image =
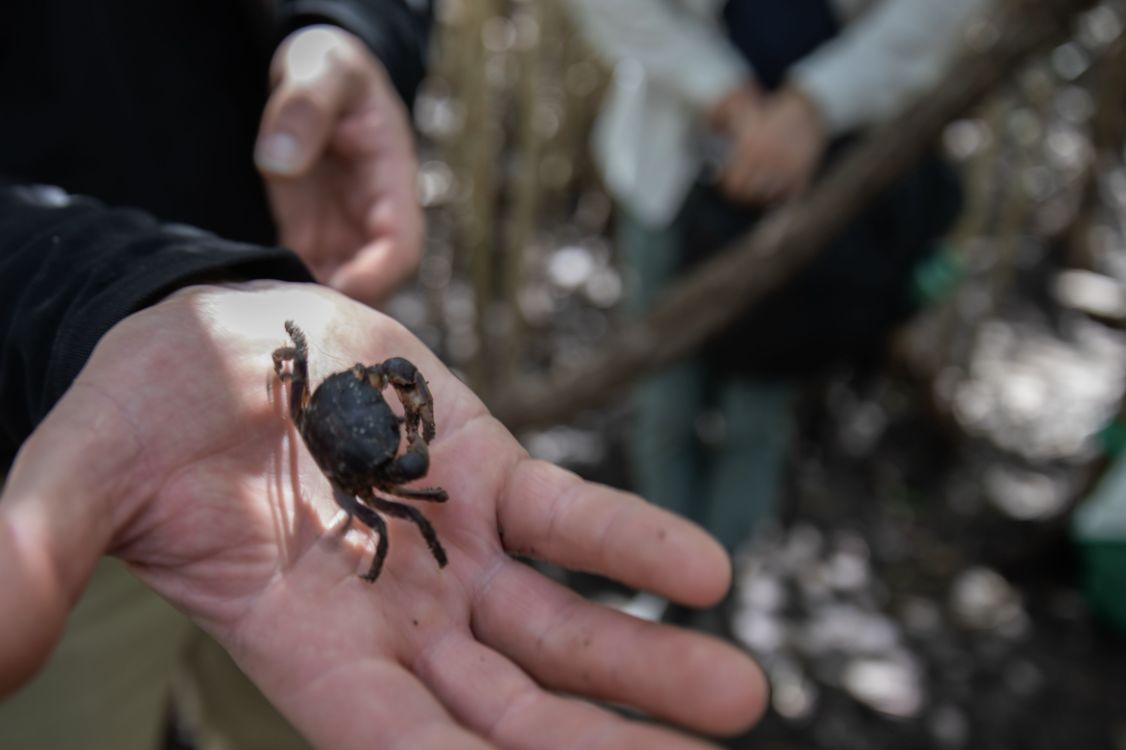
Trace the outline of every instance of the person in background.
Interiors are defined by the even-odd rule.
[[[19,2],[8,4],[0,31],[0,308],[0,448],[12,463],[0,502],[0,696],[0,734],[11,747],[160,748],[174,694],[201,747],[466,747],[573,744],[593,734],[636,746],[693,747],[696,743],[545,692],[540,686],[627,703],[701,731],[732,732],[753,722],[763,703],[762,678],[753,663],[719,644],[664,630],[645,630],[578,600],[509,559],[508,550],[602,571],[701,605],[719,596],[729,579],[723,555],[704,535],[637,502],[527,459],[515,442],[419,342],[386,317],[333,291],[303,283],[316,279],[358,300],[376,304],[415,269],[422,236],[406,105],[423,74],[429,4],[394,0],[313,0],[260,2]],[[384,578],[371,588],[356,577],[368,537],[348,534],[270,385],[270,352],[283,341],[286,319],[298,320],[312,340],[315,380],[347,363],[405,355],[421,366],[435,395],[439,428],[430,477],[451,490],[451,504],[431,514],[451,553],[443,571],[405,539],[394,546]],[[610,548],[597,541],[608,512],[630,520]],[[734,697],[698,705],[671,686]],[[667,558],[652,558],[657,531]],[[541,512],[572,521],[554,527]]]
[[[984,0],[804,0],[782,3],[759,0],[568,0],[583,33],[612,67],[612,83],[594,134],[594,155],[617,206],[617,244],[628,272],[632,312],[641,315],[672,280],[746,231],[768,207],[798,197],[856,133],[887,119],[938,79],[959,45],[961,30]],[[649,499],[703,524],[733,552],[776,513],[789,444],[795,382],[829,363],[874,352],[883,334],[908,311],[904,293],[914,264],[951,222],[959,205],[957,184],[934,158],[886,194],[803,273],[763,301],[697,355],[649,379],[638,388],[631,447],[638,491]]]

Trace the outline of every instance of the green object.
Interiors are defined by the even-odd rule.
[[[1126,634],[1126,541],[1089,541],[1078,544],[1084,567],[1084,592],[1088,601],[1096,612],[1122,632]]]
[[[1126,424],[1115,418],[1105,425],[1097,436],[1097,441],[1104,454],[1112,458],[1116,458],[1121,455],[1126,447]]]
[[[1122,632],[1126,634],[1126,454],[1120,454],[1103,475],[1094,489],[1077,510],[1073,520],[1073,536],[1084,566],[1084,592],[1093,609]]]
[[[958,285],[965,275],[965,262],[952,245],[943,243],[936,246],[936,250],[917,264],[913,273],[911,295],[916,304],[923,306],[931,304],[945,297]]]

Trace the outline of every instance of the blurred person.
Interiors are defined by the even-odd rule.
[[[689,747],[697,744],[543,692],[538,685],[628,703],[701,731],[736,731],[761,710],[762,679],[752,664],[719,645],[663,630],[639,632],[628,621],[584,604],[508,559],[506,549],[602,571],[698,605],[719,596],[729,576],[723,556],[703,535],[636,502],[526,459],[514,441],[417,341],[388,319],[335,293],[291,283],[317,279],[364,302],[377,303],[418,264],[422,227],[405,106],[422,75],[429,6],[395,0],[79,4],[53,1],[11,3],[0,31],[0,243],[0,282],[8,291],[0,308],[3,445],[13,463],[0,504],[0,554],[6,572],[0,590],[0,690],[9,693],[54,654],[32,682],[0,703],[0,736],[13,747],[160,748],[173,692],[186,697],[200,747],[462,747],[527,745],[540,735],[565,745],[592,733],[646,746]],[[356,548],[333,523],[331,498],[268,392],[269,359],[288,318],[299,319],[319,348],[352,362],[405,354],[420,364],[436,396],[440,429],[431,477],[447,484],[455,500],[437,514],[452,556],[449,571],[409,561],[409,543],[392,547],[396,573],[372,589],[355,578]],[[632,520],[610,547],[597,540],[608,511]],[[701,703],[712,678],[737,691],[730,701]],[[647,536],[657,528],[668,542],[658,560]],[[544,513],[572,518],[565,530],[545,523]],[[576,658],[570,643],[590,643],[588,657]],[[606,652],[628,632],[633,647]],[[106,552],[126,563],[96,562]],[[268,246],[277,238],[298,253]]]
[[[594,134],[595,157],[617,206],[617,245],[629,274],[629,301],[635,314],[643,314],[671,281],[745,232],[772,205],[796,198],[857,133],[896,114],[915,96],[938,81],[957,48],[963,26],[984,0],[804,0],[782,3],[763,0],[569,0],[582,31],[613,69],[612,83]],[[776,514],[791,439],[795,383],[833,363],[872,357],[889,328],[912,310],[907,292],[915,263],[927,254],[958,212],[961,194],[952,173],[932,157],[887,191],[809,266],[707,344],[701,353],[645,381],[636,392],[636,420],[631,447],[637,490],[649,499],[703,524],[733,551]]]

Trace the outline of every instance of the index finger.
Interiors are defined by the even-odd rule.
[[[721,599],[731,583],[730,559],[719,543],[697,526],[630,493],[587,482],[568,471],[540,460],[524,459],[515,465],[497,502],[498,521],[506,550],[575,570],[597,573],[685,604],[705,607]]]

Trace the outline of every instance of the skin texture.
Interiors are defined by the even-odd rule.
[[[22,448],[0,499],[0,600],[0,695],[17,687],[45,657],[99,555],[107,551],[126,560],[139,577],[216,637],[270,699],[315,746],[330,748],[700,748],[703,741],[637,722],[553,691],[629,704],[702,733],[738,732],[758,719],[766,694],[761,672],[745,654],[714,639],[636,620],[583,600],[511,556],[516,553],[604,574],[688,604],[703,605],[719,599],[729,584],[729,562],[719,545],[696,527],[630,495],[582,481],[557,467],[530,459],[474,395],[413,337],[391,319],[322,287],[260,282],[238,286],[189,288],[123,321],[104,337],[77,381]],[[315,382],[348,364],[404,356],[416,363],[429,379],[439,427],[426,480],[447,488],[451,500],[427,509],[449,552],[449,565],[439,570],[413,525],[390,518],[391,549],[383,575],[373,586],[361,581],[374,542],[367,530],[350,528],[289,419],[285,391],[275,380],[270,353],[285,342],[283,321],[298,318],[310,339],[310,378]]]
[[[755,117],[759,114],[762,107],[765,94],[755,82],[747,81],[742,85],[730,90],[715,103],[707,114],[708,124],[715,130],[730,133],[737,132],[742,122],[746,119]]]
[[[816,172],[827,145],[826,129],[815,104],[804,92],[793,86],[783,88],[773,94],[757,95],[752,87],[744,86],[723,97],[708,117],[718,131],[728,136],[732,146],[719,178],[720,191],[731,201],[753,206],[792,199],[804,192]]]
[[[417,168],[408,116],[382,65],[354,35],[333,26],[311,26],[295,32],[280,45],[271,64],[273,89],[262,116],[255,158],[265,182],[281,243],[299,253],[319,281],[365,303],[379,305],[395,287],[415,272],[420,261],[424,226],[416,191]]]

